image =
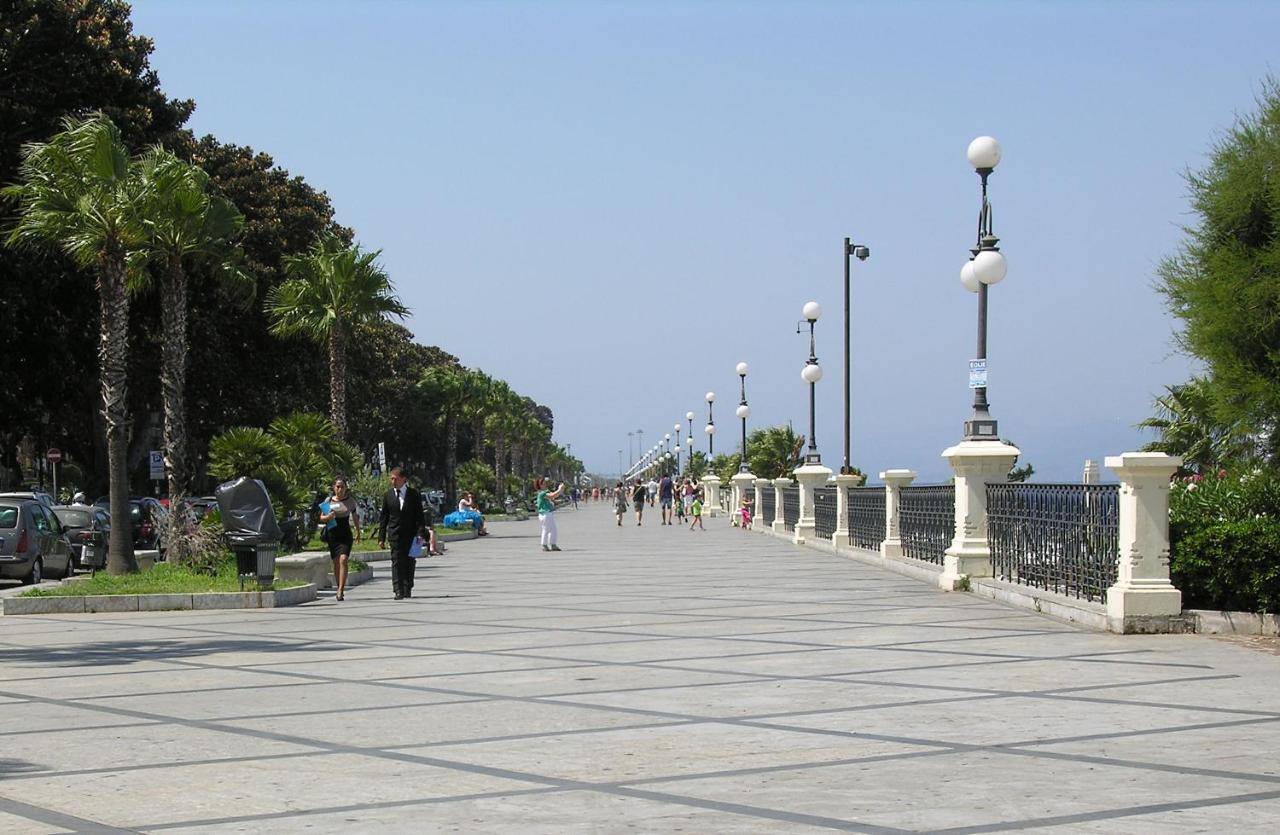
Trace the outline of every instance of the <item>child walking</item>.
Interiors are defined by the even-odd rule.
[[[695,528],[705,531],[702,520],[702,504],[700,498],[695,496],[690,506],[690,510],[692,519],[690,526],[691,531]]]
[[[752,500],[748,496],[744,495],[741,501],[740,513],[741,521],[741,526],[744,531],[752,529]]]

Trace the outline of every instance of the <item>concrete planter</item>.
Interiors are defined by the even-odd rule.
[[[275,591],[255,591],[216,593],[44,597],[8,597],[3,599],[3,615],[74,614],[112,612],[268,608],[296,605],[316,599],[316,585],[307,585]]]
[[[1264,636],[1280,636],[1280,615],[1242,612],[1224,612],[1208,610],[1185,610],[1182,614],[1191,623],[1191,630],[1199,634],[1222,634]]]

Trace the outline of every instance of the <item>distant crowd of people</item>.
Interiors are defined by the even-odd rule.
[[[629,506],[634,509],[636,525],[642,525],[645,505],[659,508],[661,525],[688,524],[690,530],[698,529],[705,530],[702,520],[705,497],[702,485],[693,476],[677,477],[664,473],[660,479],[652,478],[647,482],[638,476],[630,486],[619,480],[612,490],[617,525],[621,527]]]

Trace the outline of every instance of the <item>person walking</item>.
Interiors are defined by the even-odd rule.
[[[394,599],[399,600],[412,597],[415,563],[408,553],[423,524],[423,504],[420,492],[409,485],[401,467],[391,469],[390,477],[392,488],[383,496],[378,539],[380,548],[390,546],[392,567],[392,579]]]
[[[662,525],[672,525],[672,507],[674,491],[671,476],[664,473],[658,487],[658,496]]]
[[[658,488],[658,482],[651,476],[647,486],[647,498],[650,508],[654,507]]]
[[[546,488],[546,484],[541,478],[534,484],[537,491],[536,498],[536,507],[541,527],[541,547],[543,551],[561,551],[557,544],[557,530],[554,513],[555,509],[554,500],[563,495],[566,486],[561,482],[555,491],[549,492]]]
[[[744,493],[741,500],[739,512],[741,522],[741,526],[744,531],[752,529],[752,499]]]
[[[614,492],[615,510],[618,526],[622,526],[622,520],[628,507],[626,493],[623,482],[618,481]]]
[[[692,519],[689,530],[692,530],[696,528],[705,531],[702,519],[702,510],[703,508],[701,500],[695,496],[690,506]]]
[[[642,516],[647,494],[647,489],[641,478],[637,477],[632,492],[632,503],[636,512],[636,523],[638,527],[642,524]]]
[[[348,573],[348,563],[353,544],[361,538],[360,520],[356,501],[349,493],[346,479],[338,476],[333,483],[333,495],[326,500],[328,510],[319,514],[318,521],[326,525],[327,540],[334,573],[337,601],[343,601]]]

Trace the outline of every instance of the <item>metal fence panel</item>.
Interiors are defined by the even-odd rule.
[[[1105,602],[1107,589],[1115,582],[1118,556],[1118,485],[1009,483],[987,485],[988,536],[992,553],[993,573],[997,578],[1092,601]]]
[[[794,532],[795,525],[799,518],[799,487],[794,485],[782,489],[784,530],[788,532]]]
[[[758,523],[761,525],[767,525],[771,524],[775,517],[775,508],[776,502],[774,489],[771,485],[761,490],[761,501],[758,510]]]
[[[837,490],[833,487],[819,487],[814,489],[815,537],[830,541],[835,531],[837,519]]]
[[[908,486],[901,488],[899,509],[900,531],[904,554],[910,558],[942,565],[946,548],[950,545],[955,533],[955,485],[935,485]]]
[[[848,494],[849,501],[847,510],[849,535],[849,545],[878,551],[886,535],[885,525],[886,521],[885,491],[884,487],[860,487],[849,489]]]

